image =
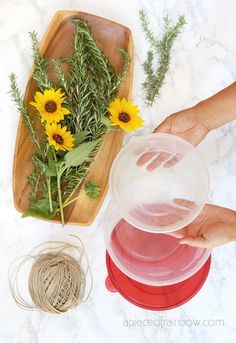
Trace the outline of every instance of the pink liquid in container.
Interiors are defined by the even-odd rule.
[[[178,241],[179,239],[168,234],[158,234],[141,230],[131,225],[123,219],[120,219],[112,231],[110,237],[107,237],[108,243],[108,251],[112,259],[123,272],[130,277],[142,283],[152,285],[168,285],[177,283],[193,275],[206,261],[209,256],[209,251],[206,249],[190,247],[186,245],[180,245]]]
[[[205,163],[197,149],[189,143],[178,137],[166,134],[150,134],[145,136],[137,137],[124,147],[117,156],[113,164],[109,181],[112,202],[107,212],[104,229],[107,249],[110,257],[119,269],[130,278],[146,285],[157,286],[173,285],[189,278],[200,270],[210,256],[210,250],[199,248],[195,248],[179,244],[179,239],[173,236],[174,232],[185,227],[197,217],[205,204],[208,192],[208,172]],[[161,156],[168,156],[164,161],[151,171],[149,165],[154,162]],[[146,154],[152,157],[142,165],[138,165],[138,161]],[[177,162],[167,168],[165,164],[174,158]],[[184,201],[181,205],[178,200]]]

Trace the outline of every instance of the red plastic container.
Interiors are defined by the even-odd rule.
[[[124,147],[115,159],[111,171],[109,181],[112,201],[107,212],[104,225],[104,231],[107,250],[107,267],[109,275],[106,280],[106,287],[113,292],[117,291],[130,302],[142,308],[153,310],[167,310],[182,305],[194,296],[202,287],[207,277],[211,261],[209,249],[193,247],[179,243],[179,235],[173,232],[185,227],[195,219],[201,211],[207,198],[208,190],[208,172],[204,161],[196,148],[181,138],[166,134],[152,134],[145,136],[137,137]],[[168,161],[176,161],[168,166]]]
[[[108,272],[108,276],[106,280],[106,286],[108,290],[114,292],[118,291],[125,299],[139,307],[152,310],[168,310],[179,306],[185,303],[195,295],[202,287],[207,277],[211,263],[210,250],[190,247],[186,245],[179,245],[178,238],[165,234],[147,232],[139,229],[126,222],[117,211],[115,206],[110,205],[105,222],[105,236],[107,247],[107,255],[106,259]]]
[[[111,259],[108,253],[106,253],[106,260],[108,275],[106,279],[106,286],[109,291],[114,292],[118,292],[129,302],[139,307],[150,310],[159,311],[172,309],[184,304],[199,292],[205,282],[209,272],[211,261],[211,257],[209,257],[206,263],[202,266],[200,270],[189,278],[181,282],[175,284],[164,286],[152,286],[140,283],[132,279],[122,272],[114,263]]]

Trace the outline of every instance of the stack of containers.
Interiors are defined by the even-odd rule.
[[[209,182],[208,171],[204,161],[197,149],[181,138],[167,134],[150,134],[134,139],[120,151],[115,160],[111,169],[109,183],[112,201],[106,215],[104,228],[107,251],[106,259],[108,272],[106,284],[109,291],[117,291],[130,302],[142,308],[153,310],[165,310],[176,307],[186,302],[198,292],[206,280],[210,266],[210,249],[197,248],[179,244],[179,240],[184,229],[200,214],[207,199]]]

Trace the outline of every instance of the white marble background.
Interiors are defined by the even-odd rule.
[[[8,75],[14,71],[19,77],[20,88],[24,90],[32,61],[28,31],[35,29],[41,37],[55,12],[62,9],[75,9],[89,12],[106,17],[130,27],[132,31],[135,47],[135,72],[133,94],[133,100],[140,105],[146,124],[145,132],[149,132],[169,114],[180,109],[187,107],[225,87],[236,79],[236,0],[118,0],[0,0],[0,112],[1,116],[0,151],[0,256],[1,270],[0,293],[0,343],[7,343],[85,343],[89,342],[114,343],[126,342],[133,343],[171,342],[194,343],[235,342],[236,336],[236,244],[231,244],[214,250],[212,266],[208,280],[201,291],[190,301],[180,308],[160,313],[143,310],[132,305],[123,299],[118,293],[112,294],[105,289],[104,282],[106,276],[105,251],[102,228],[108,202],[107,198],[94,224],[88,228],[72,227],[68,226],[63,229],[58,225],[50,224],[33,219],[22,219],[13,207],[11,181],[12,163],[14,146],[18,120],[18,114],[7,93],[9,88]],[[15,257],[27,253],[39,243],[49,240],[59,239],[66,240],[69,233],[77,233],[83,239],[89,256],[94,278],[94,287],[89,301],[80,307],[60,316],[24,311],[17,307],[11,298],[8,286],[7,275],[8,266]],[[141,83],[144,77],[141,65],[144,59],[147,47],[139,22],[138,10],[144,6],[148,10],[152,23],[158,31],[163,15],[169,14],[175,20],[179,14],[185,14],[187,22],[184,31],[175,44],[171,66],[160,98],[152,110],[145,108],[143,101]],[[209,201],[236,209],[236,124],[231,124],[210,134],[201,145],[200,148],[209,166],[211,180]],[[164,326],[138,326],[128,327],[124,325],[124,320],[161,319],[180,319],[220,319],[224,321],[225,326]]]

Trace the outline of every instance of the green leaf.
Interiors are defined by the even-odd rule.
[[[55,161],[54,160],[50,160],[49,159],[48,164],[45,168],[45,173],[46,177],[50,177],[58,175],[57,174],[57,165]]]
[[[48,167],[46,167],[45,170],[45,175],[48,179],[49,178],[53,176],[56,176],[58,174],[52,170]]]
[[[99,197],[100,193],[100,187],[93,181],[87,181],[85,184],[85,192],[87,196],[93,199],[95,199]]]
[[[76,148],[69,152],[65,155],[65,166],[66,168],[74,166],[74,167],[77,166],[81,165],[89,156],[90,154],[98,143],[98,140],[94,140],[96,141],[87,142],[82,144]]]
[[[53,160],[53,158],[52,147],[50,147],[47,152],[47,156],[48,160]]]
[[[73,135],[75,139],[75,143],[74,141],[75,147],[76,147],[83,142],[88,132],[89,131],[81,131]]]
[[[44,218],[51,218],[55,217],[57,210],[57,202],[54,201],[52,202],[53,206],[53,212],[50,212],[49,200],[47,199],[42,199],[31,203],[28,209],[22,216],[23,218],[28,216]]]
[[[111,122],[108,117],[104,116],[101,117],[101,122],[108,128],[112,127],[111,126]]]

